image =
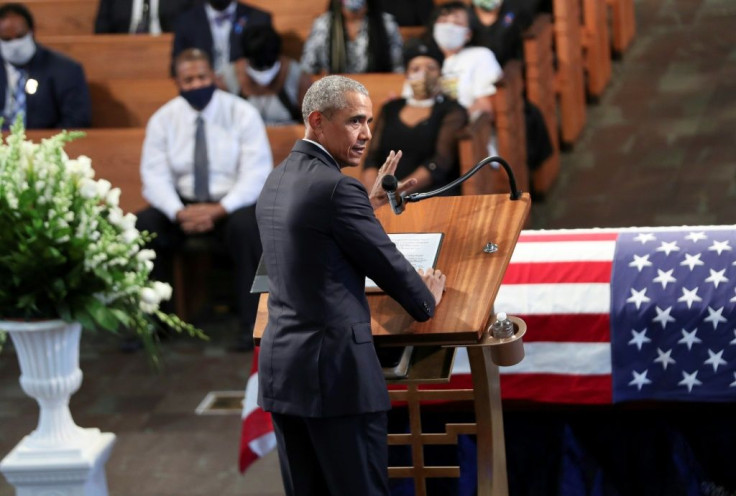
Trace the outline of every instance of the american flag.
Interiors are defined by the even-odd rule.
[[[736,303],[735,226],[600,229],[539,231],[522,231],[494,305],[495,310],[521,317],[529,327],[524,338],[525,359],[517,365],[501,368],[501,387],[503,399],[570,404],[604,404],[627,399],[708,400],[736,399]],[[261,431],[250,432],[254,423],[248,418],[265,415],[255,404],[256,375],[252,375],[245,393],[241,471],[244,458],[253,459],[248,439],[264,439]],[[471,387],[470,369],[465,348],[458,348],[449,387]]]

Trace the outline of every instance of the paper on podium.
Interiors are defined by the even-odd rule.
[[[416,269],[420,269],[435,268],[436,263],[439,255],[439,251],[443,237],[443,233],[439,232],[432,233],[390,233],[388,236],[398,249],[411,264]],[[366,292],[378,292],[382,291],[372,279],[366,277]]]

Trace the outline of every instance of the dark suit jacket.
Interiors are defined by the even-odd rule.
[[[128,33],[130,28],[133,0],[100,0],[100,2],[95,23],[95,33]],[[163,32],[171,32],[174,30],[175,22],[180,14],[195,5],[195,0],[159,0],[159,21]]]
[[[172,75],[173,73],[173,59],[183,50],[189,48],[198,48],[206,52],[213,61],[214,43],[212,33],[205,9],[204,4],[200,4],[181,14],[176,23],[172,55]],[[242,51],[240,47],[240,35],[249,26],[263,24],[271,25],[271,14],[251,6],[238,3],[236,9],[236,16],[231,33],[230,44],[230,61],[235,60],[241,56]]]
[[[369,276],[389,295],[398,301],[415,320],[425,321],[434,314],[434,298],[415,270],[390,240],[375,216],[364,187],[355,179],[344,175],[331,157],[311,143],[299,140],[287,159],[270,174],[257,203],[257,218],[269,280],[269,321],[262,340],[259,358],[259,403],[266,411],[306,417],[328,417],[389,410],[390,404],[382,371],[372,343],[369,308],[365,294],[365,276]]]
[[[89,91],[82,67],[79,63],[59,53],[37,44],[37,51],[27,65],[29,73],[28,79],[35,79],[38,84],[35,94],[26,94],[26,129],[71,128],[83,128],[91,126],[91,104]],[[5,98],[8,81],[4,61],[0,61],[0,113],[4,113]]]

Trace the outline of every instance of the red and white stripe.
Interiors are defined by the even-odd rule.
[[[270,414],[264,411],[257,405],[258,387],[258,347],[254,351],[250,375],[246,385],[243,403],[241,439],[239,461],[239,469],[243,473],[251,463],[264,456],[276,447],[276,441]]]

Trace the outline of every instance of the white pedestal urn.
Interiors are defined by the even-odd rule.
[[[15,488],[17,496],[104,496],[108,494],[104,467],[115,441],[115,434],[102,432],[95,428],[81,428],[74,423],[69,408],[70,397],[81,385],[82,373],[79,367],[79,347],[81,327],[78,323],[69,324],[60,320],[27,322],[0,321],[0,328],[8,332],[16,349],[21,371],[20,382],[23,391],[36,400],[40,408],[38,426],[32,433],[24,437],[0,463],[0,471]]]

